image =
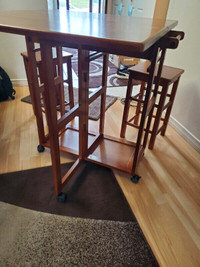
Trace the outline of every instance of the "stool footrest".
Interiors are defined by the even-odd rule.
[[[162,110],[164,111],[166,109],[173,104],[172,103],[170,100],[163,108]]]
[[[127,123],[131,123],[131,121],[132,121],[139,115],[137,114],[136,114],[128,120]]]
[[[135,97],[130,97],[130,100],[135,101],[140,103],[144,103],[144,100],[139,99]]]
[[[146,118],[148,116],[152,109],[155,104],[156,99],[153,95],[148,104],[146,115]]]
[[[159,134],[162,130],[166,128],[167,125],[163,124],[158,130],[156,134]]]
[[[139,126],[133,123],[127,122],[126,122],[128,126],[134,127],[138,129],[139,129]]]

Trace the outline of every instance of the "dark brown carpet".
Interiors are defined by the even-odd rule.
[[[68,193],[68,199],[66,203],[58,203],[53,193],[53,184],[52,180],[51,167],[47,167],[11,173],[0,175],[0,220],[1,224],[0,231],[0,266],[70,266],[107,267],[116,266],[120,267],[133,266],[159,266],[128,204],[121,191],[111,170],[91,163],[85,163],[84,171],[79,175],[69,188],[65,188]],[[63,172],[69,168],[70,164],[63,164]]]
[[[6,202],[12,204],[22,207],[39,211],[68,216],[95,219],[122,221],[133,221],[135,219],[118,185],[113,173],[110,169],[94,164],[88,162],[82,173],[72,182],[64,188],[63,192],[67,192],[68,201],[65,204],[57,202],[53,190],[52,167],[47,167],[34,169],[5,174],[0,174],[0,201]],[[62,169],[64,174],[71,164],[63,164]]]

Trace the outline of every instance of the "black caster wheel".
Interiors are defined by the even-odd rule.
[[[139,180],[139,179],[142,177],[136,174],[131,177],[131,181],[136,184],[137,184]]]
[[[39,153],[40,151],[40,153],[43,152],[45,150],[44,146],[38,145],[37,149]]]
[[[62,192],[60,192],[57,196],[57,201],[61,203],[64,203],[66,201],[67,197],[66,193]]]

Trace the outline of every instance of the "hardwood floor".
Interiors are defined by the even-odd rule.
[[[161,266],[179,266],[183,267],[188,266],[200,266],[200,154],[196,151],[179,136],[169,125],[165,137],[158,136],[153,151],[146,149],[145,155],[140,163],[137,171],[142,177],[137,185],[130,182],[129,175],[115,171],[116,178],[122,189],[157,259]],[[35,119],[33,114],[31,105],[21,102],[22,97],[28,95],[28,87],[18,87],[16,90],[16,99],[12,101],[0,102],[0,173],[3,173],[32,168],[50,165],[51,163],[49,149],[45,149],[44,153],[37,153],[38,140]],[[110,135],[119,136],[123,106],[118,100],[106,113],[105,133]],[[67,162],[74,159],[62,153],[61,162]],[[134,131],[128,128],[127,138],[130,139],[134,136]],[[96,122],[90,121],[90,129],[96,128]]]

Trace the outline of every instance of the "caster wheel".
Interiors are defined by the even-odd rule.
[[[139,179],[142,177],[136,174],[131,177],[131,181],[136,184],[137,184],[139,180]]]
[[[66,193],[62,192],[58,194],[57,197],[57,201],[61,203],[64,203],[66,201],[67,197]]]
[[[45,150],[44,146],[38,145],[37,149],[39,153],[40,151],[40,153],[43,152]]]

